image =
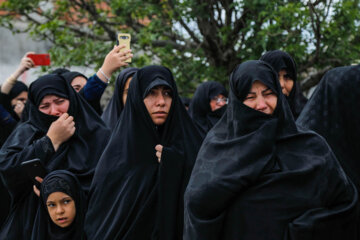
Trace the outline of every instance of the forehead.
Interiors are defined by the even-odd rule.
[[[252,86],[250,90],[265,90],[270,88],[269,86],[265,85],[262,81],[258,80],[255,80],[252,84]]]
[[[76,83],[86,83],[87,81],[84,77],[80,76],[78,76],[74,78],[71,83],[73,84]]]
[[[64,198],[70,198],[72,197],[67,194],[63,192],[54,192],[52,193],[48,196],[47,201],[56,201],[60,200]]]
[[[41,103],[50,102],[51,102],[57,99],[66,99],[53,94],[50,95],[48,95],[44,96],[42,100],[41,99]]]

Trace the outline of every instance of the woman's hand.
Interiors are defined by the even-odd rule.
[[[15,113],[16,113],[19,118],[21,118],[22,113],[25,105],[23,101],[18,100],[15,106],[14,105],[14,109],[13,109]]]
[[[51,124],[47,133],[47,135],[50,139],[54,147],[55,151],[57,151],[57,150],[61,144],[69,139],[75,132],[75,125],[74,118],[67,113],[64,113],[55,121]]]
[[[40,197],[40,190],[35,186],[37,185],[33,185],[33,190],[35,194],[39,197]],[[43,179],[37,176],[34,178],[41,184],[43,181]]]
[[[159,144],[155,146],[156,154],[157,157],[158,159],[159,164],[161,161],[161,159],[163,147],[163,146]]]
[[[107,80],[103,74],[104,73],[107,77],[111,78],[111,75],[121,67],[126,66],[128,66],[128,63],[124,62],[128,59],[133,57],[133,53],[132,55],[131,52],[133,50],[128,50],[121,52],[121,49],[125,48],[125,45],[120,45],[118,46],[114,46],[114,47],[107,55],[104,60],[102,67],[100,68],[103,72],[102,74],[100,70],[97,73],[97,75],[102,81],[107,82]]]
[[[35,52],[27,52],[23,58],[21,60],[20,64],[18,68],[18,70],[20,74],[20,75],[27,70],[31,68],[35,67],[35,65],[31,58],[27,57],[28,54],[35,54]]]

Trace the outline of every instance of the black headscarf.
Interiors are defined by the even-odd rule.
[[[26,173],[21,169],[20,164],[25,161],[38,157],[49,172],[59,169],[67,170],[75,174],[79,180],[84,191],[88,192],[97,163],[107,143],[110,132],[100,118],[84,99],[78,95],[72,87],[60,75],[50,74],[41,77],[32,83],[29,90],[29,119],[17,127],[10,136],[3,146],[0,152],[0,171],[12,197],[12,211],[6,223],[0,232],[0,239],[5,239],[4,235],[11,239],[29,239],[31,234],[33,222],[37,211],[38,201],[32,190],[32,183],[28,178]],[[38,110],[38,105],[45,93],[57,95],[61,97],[66,97],[70,102],[68,112],[74,118],[76,131],[73,136],[67,141],[60,145],[59,149],[55,153],[50,139],[46,135],[50,125],[58,118],[45,114]]]
[[[9,93],[9,94],[0,93],[0,101],[1,103],[4,107],[11,115],[16,121],[19,121],[20,119],[13,109],[12,105],[11,104],[11,100],[12,100],[18,96],[20,94],[25,91],[26,92],[28,92],[28,88],[27,85],[20,81],[16,81],[15,85],[13,87]]]
[[[53,74],[57,74],[60,75],[71,71],[65,68],[58,68],[49,73]]]
[[[185,107],[189,107],[191,102],[191,98],[185,97],[181,97],[181,100]]]
[[[183,219],[183,194],[193,166],[200,143],[200,137],[198,133],[179,98],[176,85],[170,70],[161,66],[148,66],[137,71],[131,82],[125,107],[115,128],[112,137],[99,162],[90,191],[89,209],[86,216],[85,225],[86,234],[88,239],[125,239],[182,239]],[[160,126],[155,126],[149,114],[143,101],[144,93],[150,91],[149,86],[154,86],[155,83],[165,85],[172,89],[172,101],[170,111],[165,123]],[[155,154],[155,147],[158,143],[164,146],[160,165]]]
[[[71,71],[62,73],[62,75],[71,86],[71,84],[74,78],[79,77],[79,76],[84,78],[87,82],[87,77],[81,73],[79,72],[73,71],[69,72]]]
[[[288,53],[279,50],[270,51],[265,53],[260,59],[270,64],[275,70],[278,74],[282,70],[286,70],[287,73],[294,82],[294,84],[289,96],[285,96],[290,106],[290,108],[295,119],[299,116],[307,101],[306,97],[302,94],[299,83],[297,81],[297,67],[295,61]]]
[[[127,79],[133,76],[138,70],[138,68],[127,68],[122,71],[121,71],[116,80],[114,93],[108,104],[101,117],[106,124],[110,129],[114,129],[117,122],[124,107],[122,99],[123,94],[125,86]]]
[[[360,163],[359,159],[360,153],[360,149],[359,145],[360,139],[360,115],[359,111],[360,95],[360,65],[355,66],[341,67],[332,69],[325,74],[297,121],[299,125],[316,132],[325,138],[333,150],[345,171],[356,185],[360,192]]]
[[[222,116],[226,109],[226,106],[221,107],[221,108],[214,111],[211,110],[210,103],[211,99],[220,94],[224,95],[226,98],[228,95],[227,91],[223,85],[217,82],[209,81],[210,82],[205,82],[199,85],[196,90],[189,107],[189,113],[194,122],[195,125],[201,134],[204,139],[207,133],[216,123]]]
[[[34,229],[32,235],[32,240],[79,240],[84,239],[85,234],[83,228],[86,209],[86,198],[84,193],[78,180],[74,174],[68,171],[62,170],[56,170],[47,175],[41,185],[41,189],[40,194],[41,202],[38,214],[34,224]],[[46,203],[49,195],[54,192],[62,192],[68,195],[73,199],[75,203],[76,215],[74,220],[71,225],[65,228],[62,228],[56,225],[51,219],[48,212]]]
[[[341,168],[326,142],[314,132],[300,130],[295,124],[285,98],[281,91],[277,75],[270,65],[262,61],[248,61],[237,66],[230,77],[230,98],[226,113],[207,135],[200,150],[185,194],[184,239],[219,239],[223,240],[232,239],[242,240],[255,239],[355,239],[357,226],[357,192]],[[277,105],[273,114],[268,115],[247,106],[242,102],[257,79],[273,90],[277,97]]]
[[[16,81],[15,85],[13,86],[8,95],[9,95],[10,100],[14,99],[15,98],[21,93],[25,91],[26,93],[28,90],[28,89],[27,85],[20,81]]]

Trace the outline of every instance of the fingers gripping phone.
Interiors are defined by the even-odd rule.
[[[50,55],[48,54],[29,54],[26,56],[33,60],[35,66],[46,66],[50,65]]]
[[[124,43],[125,47],[126,48],[122,48],[121,51],[131,50],[130,49],[131,35],[126,33],[120,33],[118,34],[117,45],[123,45]],[[125,61],[125,62],[130,63],[131,63],[131,58],[130,58]]]
[[[21,167],[22,167],[29,177],[37,187],[39,190],[40,188],[40,183],[34,178],[37,176],[43,178],[47,175],[47,171],[40,160],[41,159],[36,158],[36,159],[29,160],[21,163]]]

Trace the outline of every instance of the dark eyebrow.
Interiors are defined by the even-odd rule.
[[[272,89],[268,87],[268,88],[262,91],[262,93],[267,92],[269,90],[273,91],[272,90]]]

